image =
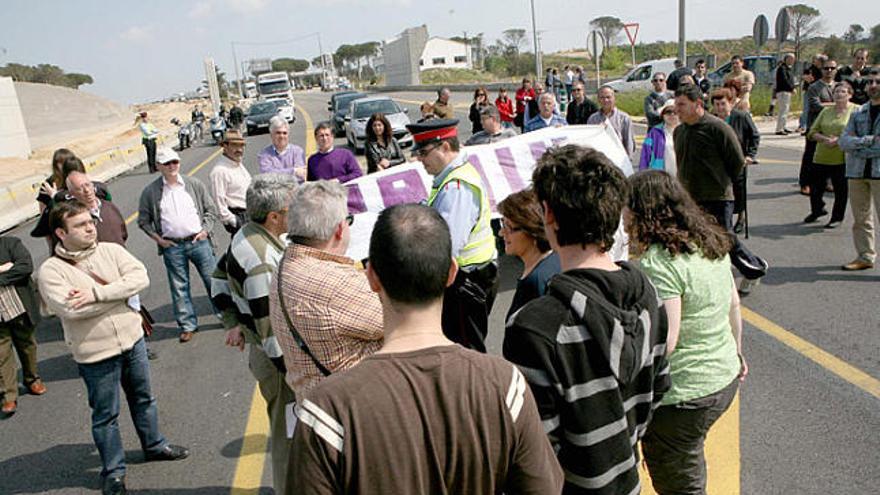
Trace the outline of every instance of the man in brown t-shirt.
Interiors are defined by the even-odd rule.
[[[440,493],[513,493],[560,494],[563,474],[541,425],[533,397],[520,371],[502,359],[468,350],[446,339],[441,328],[442,298],[445,288],[453,282],[458,268],[451,258],[450,232],[444,220],[433,209],[418,205],[397,205],[380,214],[372,234],[367,275],[371,289],[379,295],[383,308],[385,342],[379,351],[344,373],[332,375],[319,384],[297,407],[298,422],[292,445],[289,493],[306,494],[355,493],[369,494]]]

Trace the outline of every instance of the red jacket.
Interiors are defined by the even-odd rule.
[[[517,114],[524,115],[525,109],[525,96],[534,99],[535,97],[535,92],[533,88],[526,90],[522,87],[517,90],[515,95],[516,103],[516,110]]]
[[[500,97],[495,100],[495,104],[499,112],[500,116],[502,122],[513,122],[514,118],[513,107],[513,102],[509,97],[504,100],[503,101]]]

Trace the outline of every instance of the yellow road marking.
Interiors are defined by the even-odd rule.
[[[759,157],[759,164],[783,164],[787,165],[792,164],[800,165],[801,161],[799,160],[788,160],[768,159],[764,159]]]
[[[707,484],[707,495],[740,495],[741,490],[740,481],[740,399],[738,393],[727,410],[716,422],[709,431],[705,444],[705,454],[708,475]],[[639,472],[642,483],[641,495],[655,495],[645,464],[641,462],[639,466]]]
[[[257,386],[255,386],[245,430],[231,489],[231,495],[254,495],[258,493],[261,486],[262,475],[265,465],[269,426],[266,412],[266,404]],[[305,150],[306,156],[313,154],[317,149],[313,129],[313,122],[308,112],[300,106],[296,105],[305,122],[306,145]]]
[[[880,381],[837,357],[786,330],[775,323],[743,306],[742,315],[743,319],[760,330],[766,333],[827,370],[876,398],[880,399]]]
[[[265,415],[266,405],[258,387],[254,386],[250,409],[231,489],[231,495],[254,495],[258,493],[261,487],[262,475],[265,462],[267,440],[266,433],[269,429],[267,413]]]
[[[208,163],[215,158],[221,153],[222,149],[223,148],[219,148],[186,174],[188,176],[192,176]],[[134,221],[138,216],[138,212],[136,212],[127,217],[124,224],[128,225]]]

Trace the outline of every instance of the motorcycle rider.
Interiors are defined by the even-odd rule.
[[[194,129],[193,142],[199,142],[202,140],[204,127],[205,116],[201,109],[200,105],[196,105],[193,110],[191,114],[191,120],[194,125]]]

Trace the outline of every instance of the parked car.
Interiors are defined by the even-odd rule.
[[[330,113],[329,121],[332,122],[335,135],[340,136],[345,135],[345,117],[348,113],[350,109],[350,103],[354,100],[367,97],[367,94],[354,91],[345,91],[333,94],[328,102],[328,110]]]
[[[667,58],[647,61],[638,65],[625,74],[621,79],[614,80],[604,84],[619,92],[624,92],[640,90],[652,91],[651,79],[655,73],[660,72],[667,74],[675,70],[674,62],[675,58]]]
[[[279,114],[278,109],[279,108],[275,101],[264,101],[253,104],[249,109],[245,122],[248,135],[253,135],[263,129],[268,130],[269,124],[269,120],[274,116]]]
[[[755,74],[756,84],[772,86],[775,82],[775,73],[777,66],[777,59],[775,55],[763,55],[759,56],[747,56],[743,57],[744,67]],[[707,75],[713,87],[722,86],[724,76],[733,70],[731,62],[728,62]]]
[[[411,134],[407,130],[405,126],[411,122],[407,115],[409,109],[403,108],[389,97],[379,96],[381,97],[370,97],[353,100],[350,104],[349,114],[345,117],[346,141],[358,154],[364,150],[366,137],[366,124],[371,115],[375,113],[383,113],[391,125],[393,137],[397,139],[399,144],[403,147],[412,145],[413,141]]]

